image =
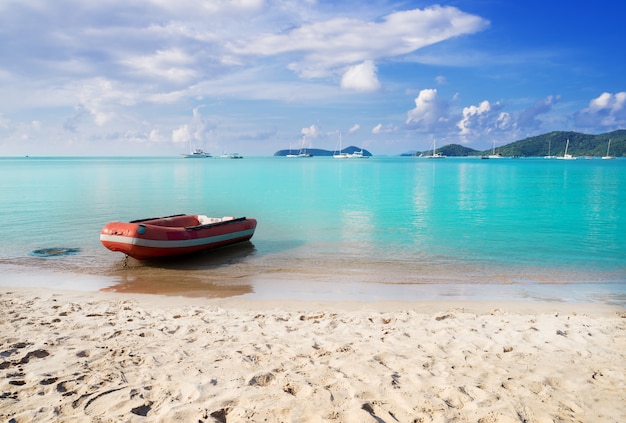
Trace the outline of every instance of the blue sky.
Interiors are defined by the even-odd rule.
[[[80,0],[4,0],[0,2],[0,156],[43,155],[176,155],[198,146],[215,154],[235,151],[245,155],[272,155],[275,151],[304,143],[308,147],[334,150],[341,132],[343,146],[356,145],[379,155],[392,155],[418,150],[454,143],[482,150],[549,131],[570,130],[595,134],[626,128],[626,56],[624,52],[626,3],[619,1],[460,0],[437,3],[422,1],[208,0],[102,0],[94,3]]]

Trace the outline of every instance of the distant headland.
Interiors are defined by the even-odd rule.
[[[332,156],[338,151],[332,151],[328,150],[311,148],[307,148],[305,152],[314,156]],[[351,154],[362,151],[364,156],[372,156],[372,154],[367,150],[359,148],[360,147],[351,146],[341,150],[341,153],[346,153]],[[274,153],[274,156],[286,156],[290,154],[298,154],[300,149],[294,149],[292,150],[288,149],[280,150]]]
[[[563,156],[568,139],[569,141],[568,153],[575,156],[584,157],[601,157],[610,155],[616,157],[626,157],[626,130],[618,130],[603,134],[593,135],[567,131],[558,131],[527,138],[504,145],[495,144],[490,150],[480,151],[457,144],[451,144],[441,147],[437,147],[437,152],[447,156],[465,157],[474,156],[485,156],[496,152],[506,157],[530,157]],[[411,151],[400,155],[405,156],[431,155],[433,151]],[[608,151],[610,139],[610,151]]]

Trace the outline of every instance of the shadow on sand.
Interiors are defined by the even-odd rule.
[[[256,249],[251,241],[205,252],[177,257],[140,261],[129,258],[118,263],[111,275],[118,281],[114,284],[102,290],[114,292],[171,295],[179,295],[193,297],[221,298],[241,295],[252,292],[252,286],[244,281],[250,273],[245,261],[256,254]]]

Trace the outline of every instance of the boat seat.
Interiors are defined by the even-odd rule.
[[[198,219],[199,225],[204,225],[226,221],[233,220],[235,219],[235,217],[229,216],[225,216],[221,218],[211,217],[209,217],[205,215],[198,215]]]

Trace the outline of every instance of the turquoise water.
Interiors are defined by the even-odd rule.
[[[160,158],[0,158],[0,270],[5,274],[3,285],[28,283],[51,287],[62,279],[53,275],[86,274],[96,288],[148,292],[159,284],[161,290],[198,292],[236,288],[238,294],[256,298],[267,297],[393,299],[513,297],[602,302],[626,304],[626,160],[578,160],[514,159],[488,160],[452,158],[437,160],[397,157],[375,157],[365,160],[336,160],[329,158],[288,159],[281,157],[248,157],[243,160]],[[99,231],[107,222],[169,215],[179,213],[256,217],[259,223],[251,243],[209,254],[158,263],[124,262],[121,254],[107,251],[99,242]],[[76,254],[59,257],[35,257],[33,250],[59,247],[79,249]]]

